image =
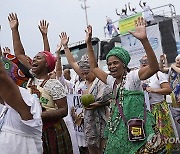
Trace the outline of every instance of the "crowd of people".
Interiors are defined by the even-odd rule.
[[[14,52],[13,54],[7,46],[0,51],[0,145],[1,153],[6,154],[18,153],[19,154],[31,153],[36,154],[52,154],[56,153],[63,154],[117,154],[122,153],[126,154],[159,153],[170,153],[178,148],[175,143],[168,142],[168,139],[177,137],[180,126],[180,55],[177,56],[174,64],[167,68],[164,63],[165,57],[161,56],[159,64],[155,54],[147,38],[146,29],[146,21],[140,16],[135,22],[135,31],[130,33],[142,43],[146,53],[140,60],[140,68],[132,70],[127,67],[131,59],[129,52],[120,47],[113,47],[106,56],[106,60],[109,72],[104,72],[98,65],[91,42],[92,38],[93,29],[90,24],[85,31],[86,37],[87,53],[83,55],[80,61],[76,61],[68,47],[69,38],[65,31],[59,34],[60,42],[58,43],[55,57],[51,52],[47,34],[48,32],[49,23],[45,20],[40,21],[38,26],[43,39],[43,50],[38,52],[31,61],[24,49],[19,32],[19,23],[17,13],[9,13],[8,20],[12,34],[13,48]],[[69,64],[76,73],[75,79],[71,79],[71,73],[70,69],[63,69],[61,58],[61,49],[63,49],[67,58]],[[94,101],[88,106],[81,105],[81,97],[88,94],[93,95]],[[172,95],[173,104],[169,106],[166,100],[165,95]],[[175,115],[175,119],[171,116],[170,107]],[[135,8],[131,8],[129,3],[129,9],[135,12]]]
[[[145,0],[143,3],[142,0],[140,0],[139,5],[142,9],[143,16],[149,26],[150,23],[152,23],[150,22],[154,20],[153,15],[154,15],[152,10],[151,9],[146,3]],[[136,14],[139,12],[137,12],[135,7],[131,7],[131,5],[129,1],[128,6],[127,8],[127,4],[125,4],[125,8],[122,9],[120,14],[119,12],[118,14],[118,9],[116,9],[116,13],[119,17],[120,16],[121,19],[128,18],[126,17],[131,16]]]
[[[141,11],[137,11],[136,8],[131,6],[130,2],[129,1],[128,6],[126,3],[124,8],[122,8],[120,13],[119,14],[118,9],[114,10],[116,11],[116,16],[117,14],[120,18],[120,21],[124,19],[128,19],[126,18],[131,17],[138,14],[138,13],[142,13],[143,18],[146,20],[146,24],[149,25],[151,25],[154,20],[154,14],[150,7],[150,6],[147,5],[145,1],[143,3],[142,0],[140,0],[139,5],[140,6],[142,10]],[[115,28],[114,23],[111,18],[107,16],[106,19],[106,26],[104,27],[105,31],[105,37],[108,34],[110,38],[114,37],[118,35],[118,30],[120,29],[116,27]]]

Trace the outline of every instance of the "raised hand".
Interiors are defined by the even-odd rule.
[[[16,13],[9,13],[8,19],[9,21],[10,27],[13,31],[13,29],[17,29],[19,24],[18,20],[17,15]]]
[[[42,34],[43,35],[47,35],[48,31],[49,23],[45,20],[41,20],[39,25],[38,26],[39,29]]]
[[[10,48],[6,47],[3,48],[3,53],[11,53]]]
[[[66,33],[67,32],[62,32],[59,36],[61,40],[61,44],[62,44],[64,48],[67,48],[69,40],[69,38]]]
[[[135,32],[129,31],[129,33],[130,33],[135,37],[141,41],[145,39],[147,39],[146,29],[145,25],[146,27],[146,23],[144,19],[142,18],[144,17],[140,17],[136,20],[135,21]]]
[[[86,40],[85,38],[86,43],[90,43],[92,38],[92,26],[90,24],[85,31],[86,33]]]

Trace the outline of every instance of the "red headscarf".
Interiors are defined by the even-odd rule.
[[[42,53],[45,57],[46,61],[48,65],[48,69],[50,73],[51,72],[55,69],[56,59],[51,52],[47,51],[43,51],[39,52]]]

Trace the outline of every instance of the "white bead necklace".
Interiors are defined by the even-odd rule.
[[[114,111],[115,111],[116,106],[117,105],[113,104],[113,109],[111,105],[110,107],[111,114],[110,116],[107,123],[108,130],[112,133],[114,133],[117,129],[119,125],[121,117],[120,113],[118,114],[117,115],[114,120],[112,120],[112,116]],[[119,101],[118,101],[123,107],[123,99],[124,101],[123,92],[124,88],[125,90],[124,86],[126,82],[126,75],[124,75],[121,83],[117,85],[116,92],[117,93],[116,96],[117,96],[119,92]],[[116,97],[115,99],[117,99]]]

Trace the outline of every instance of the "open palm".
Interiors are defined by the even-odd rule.
[[[145,28],[146,23],[144,19],[141,17],[140,17],[136,20],[135,21],[135,32],[130,31],[131,34],[135,37],[140,40],[146,39],[147,37],[146,30],[146,26]]]
[[[19,23],[18,24],[18,19],[16,13],[10,13],[8,17],[9,22],[10,26],[11,29],[16,28],[17,28]]]
[[[42,34],[47,34],[48,30],[49,23],[46,22],[46,20],[44,20],[40,21],[40,24],[38,25],[39,29],[40,30]]]
[[[67,36],[66,32],[62,32],[59,36],[61,40],[61,43],[63,46],[67,46],[69,41],[69,37]]]

